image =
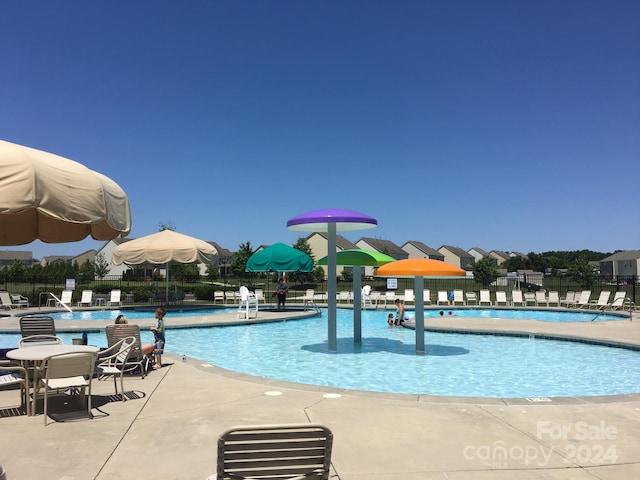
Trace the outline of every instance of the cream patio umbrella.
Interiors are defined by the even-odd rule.
[[[131,218],[128,198],[122,189],[113,180],[74,161],[51,153],[0,140],[0,246],[25,245],[37,239],[47,243],[58,243],[79,241],[89,236],[97,240],[109,240],[119,236],[126,236],[131,228]]]
[[[125,242],[117,246],[112,253],[112,261],[116,266],[123,263],[131,265],[146,264],[166,264],[166,301],[168,305],[169,293],[169,264],[182,264],[198,262],[205,263],[211,262],[217,251],[210,243],[170,230],[164,230],[153,234]]]

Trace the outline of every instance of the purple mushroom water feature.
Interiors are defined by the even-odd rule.
[[[377,226],[377,220],[367,215],[356,211],[340,209],[323,209],[305,213],[288,220],[287,228],[298,231],[315,232],[326,232],[328,239],[328,253],[327,258],[328,278],[328,351],[337,351],[337,292],[336,235],[338,231],[349,231],[373,228]]]

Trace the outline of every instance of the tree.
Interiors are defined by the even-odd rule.
[[[95,275],[100,279],[104,278],[108,274],[110,270],[109,263],[106,259],[103,252],[97,254],[94,260],[94,271]]]
[[[79,273],[80,277],[84,279],[93,280],[95,275],[95,264],[86,259],[84,263],[79,267]]]
[[[487,288],[498,278],[499,274],[493,259],[488,256],[484,256],[483,258],[473,264],[472,265],[474,279],[478,282],[485,288]]]
[[[588,289],[593,285],[596,275],[593,268],[586,259],[580,257],[569,267],[568,272],[569,276],[580,285],[581,288]]]
[[[245,271],[246,265],[248,260],[254,252],[249,241],[243,244],[240,244],[239,249],[236,253],[230,264],[230,269],[231,273],[235,276],[240,277],[245,275]]]
[[[292,281],[300,283],[304,283],[313,282],[315,278],[313,271],[311,272],[291,272],[289,277]],[[293,247],[294,248],[305,253],[310,256],[313,261],[314,259],[311,248],[307,241],[304,237],[299,237]]]

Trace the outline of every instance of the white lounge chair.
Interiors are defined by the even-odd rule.
[[[535,302],[536,306],[540,306],[543,305],[548,307],[549,303],[544,290],[539,290],[535,292]]]
[[[496,291],[496,296],[495,305],[498,306],[502,304],[504,304],[504,306],[508,306],[508,302],[507,298],[506,293],[505,291]]]
[[[255,289],[254,293],[255,295],[255,297],[258,302],[262,301],[264,304],[265,300],[264,293],[263,289]]]
[[[413,303],[415,306],[415,299],[414,290],[412,289],[405,289],[404,292],[403,301],[405,304],[409,303]]]
[[[5,309],[12,309],[24,306],[24,307],[28,307],[28,300],[26,305],[16,303],[7,291],[0,291],[0,306]]]
[[[536,305],[536,297],[534,293],[530,292],[525,292],[523,293],[524,297],[524,306],[535,305]]]
[[[612,302],[608,305],[606,309],[617,310],[623,309],[624,308],[624,304],[626,297],[626,292],[622,291],[618,291],[614,294],[614,298]]]
[[[214,304],[218,302],[219,300],[223,305],[225,302],[224,292],[220,290],[216,290],[215,292],[214,290]]]
[[[385,293],[384,297],[385,307],[387,304],[387,302],[390,302],[392,305],[395,301],[396,297],[395,291],[390,290],[386,290]]]
[[[512,290],[512,298],[511,302],[512,306],[520,305],[521,306],[525,306],[525,304],[522,295],[522,291],[520,290]]]
[[[437,305],[449,305],[448,295],[447,291],[438,291]]]
[[[560,299],[560,306],[568,307],[574,304],[575,302],[576,293],[573,291],[567,291],[566,295],[565,297]]]
[[[547,300],[547,306],[552,306],[550,305],[554,304],[559,307],[560,305],[560,300],[558,291],[550,291]]]
[[[454,290],[453,306],[454,305],[463,305],[465,304],[463,292],[462,290]]]
[[[108,304],[109,306],[120,305],[121,305],[121,290],[119,289],[112,289],[110,293],[110,298]]]
[[[475,292],[465,292],[466,300],[466,304],[468,305],[475,304],[473,305],[478,305],[478,301],[477,296]]]
[[[250,292],[246,286],[240,286],[240,297],[238,310],[237,314],[237,318],[240,318],[242,314],[247,319],[251,318],[251,315],[254,314],[254,318],[258,318],[258,302],[254,295]]]
[[[576,300],[574,307],[577,308],[589,308],[590,303],[591,291],[589,290],[583,290],[580,295],[580,298]]]
[[[430,290],[428,289],[423,289],[423,301],[425,305],[429,305],[432,303],[431,298]]]
[[[93,291],[91,290],[83,290],[82,292],[81,299],[78,303],[77,301],[77,306],[91,306],[93,302]]]
[[[601,291],[597,300],[591,302],[588,306],[590,308],[598,309],[602,309],[606,308],[609,304],[609,299],[611,295],[611,291]]]
[[[490,296],[490,291],[485,289],[481,290],[480,289],[479,295],[480,293],[479,305],[486,305],[484,304],[491,306],[492,304]],[[506,295],[504,300],[506,305]]]

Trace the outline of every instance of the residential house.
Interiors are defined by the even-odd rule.
[[[379,239],[367,237],[362,237],[356,242],[357,248],[365,250],[370,250],[385,254],[397,260],[400,260],[409,258],[409,253],[394,243],[388,240]],[[363,268],[365,277],[369,277],[374,276],[376,267],[367,266]]]
[[[234,256],[234,253],[227,249],[221,246],[215,242],[206,242],[215,247],[218,253],[217,258],[217,263],[221,276],[224,277],[229,273],[231,266],[231,262]],[[206,275],[206,265],[203,273],[202,271],[200,275]]]
[[[444,261],[444,257],[441,253],[434,249],[419,241],[407,241],[401,248],[408,253],[408,258],[423,258]]]
[[[638,277],[640,270],[640,250],[629,250],[627,251],[620,251],[603,259],[599,262],[600,268],[600,275],[611,278],[618,276],[634,276]]]
[[[490,257],[496,260],[497,267],[498,266],[500,266],[511,258],[509,254],[505,252],[502,251],[492,250],[489,254]]]
[[[444,261],[453,265],[460,268],[465,269],[470,264],[474,262],[474,257],[461,248],[456,247],[447,245],[442,245],[438,250],[444,257]]]
[[[316,261],[319,259],[328,255],[328,237],[326,233],[316,232],[309,235],[305,240],[311,249],[313,259]],[[357,249],[358,247],[353,243],[340,235],[336,235],[336,251],[341,251],[349,249]],[[322,266],[325,272],[325,277],[328,272],[328,266]]]
[[[75,256],[64,256],[58,255],[56,256],[46,256],[42,258],[40,262],[41,266],[45,267],[49,265],[60,264],[74,261]]]
[[[21,263],[26,267],[31,267],[34,262],[33,255],[31,251],[13,251],[5,250],[0,252],[0,267],[5,268],[13,265],[15,261],[19,261]]]
[[[477,262],[483,258],[488,256],[494,260],[494,264],[498,265],[497,264],[496,258],[490,257],[489,253],[482,249],[478,247],[473,247],[467,251],[474,259],[474,263]]]

